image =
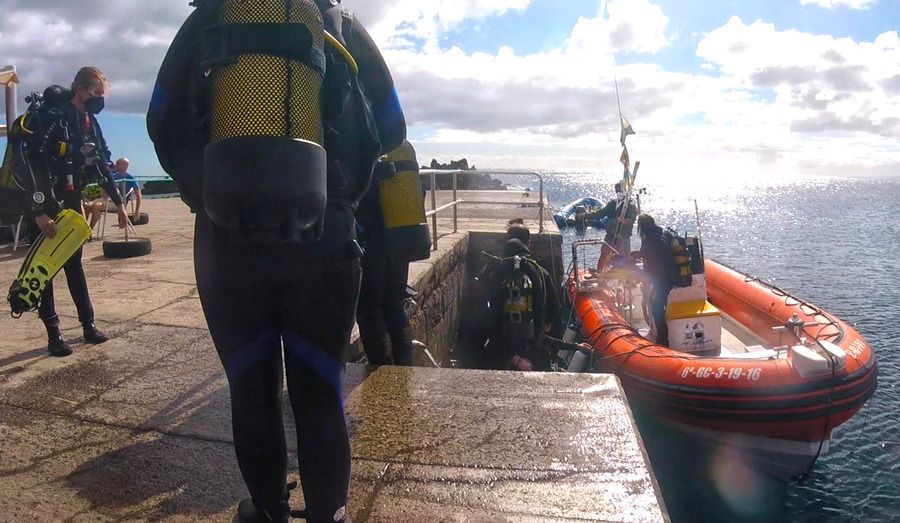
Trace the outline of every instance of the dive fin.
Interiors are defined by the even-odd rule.
[[[65,264],[90,237],[91,229],[80,213],[69,209],[63,209],[55,218],[57,233],[53,238],[48,238],[41,234],[30,248],[17,277],[10,287],[8,298],[14,317],[20,315],[24,312],[37,308],[41,297],[47,285]]]

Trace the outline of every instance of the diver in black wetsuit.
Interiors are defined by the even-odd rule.
[[[635,259],[643,259],[644,271],[648,277],[651,289],[650,294],[650,303],[653,320],[656,331],[656,344],[668,346],[668,328],[666,318],[666,309],[668,295],[673,285],[672,272],[674,265],[671,248],[663,239],[663,229],[658,226],[650,215],[642,214],[638,219],[638,229],[642,243],[640,251],[635,255]]]
[[[478,314],[483,322],[476,345],[481,350],[479,368],[501,370],[509,369],[550,371],[551,358],[544,344],[544,336],[557,321],[559,314],[558,294],[551,275],[538,262],[529,249],[530,231],[521,223],[511,223],[507,231],[507,240],[503,249],[503,258],[490,264],[483,274],[486,298],[483,311]]]
[[[125,227],[127,215],[107,165],[110,155],[96,116],[104,107],[104,97],[109,86],[105,75],[96,67],[83,67],[76,74],[70,91],[55,85],[47,88],[44,93],[44,103],[38,111],[27,160],[31,176],[24,179],[30,203],[28,226],[31,238],[36,238],[40,232],[51,238],[56,235],[55,218],[63,207],[81,213],[81,192],[86,185],[99,179],[117,207],[119,228]],[[78,250],[64,265],[67,284],[83,328],[84,341],[94,344],[103,343],[108,337],[94,325],[94,310],[90,299],[82,261],[82,248]],[[59,317],[56,312],[52,279],[47,285],[40,301],[39,313],[48,333],[48,350],[52,356],[67,356],[73,352],[61,336]]]
[[[350,447],[343,409],[344,351],[348,344],[359,286],[361,249],[355,239],[354,206],[367,188],[376,157],[400,145],[405,137],[405,122],[387,65],[362,25],[336,1],[316,0],[328,31],[340,39],[359,65],[358,79],[370,104],[378,141],[372,151],[362,150],[353,140],[360,136],[324,136],[328,160],[326,211],[320,239],[304,234],[303,241],[247,241],[217,224],[204,211],[204,190],[195,170],[202,167],[195,150],[180,150],[197,137],[177,135],[185,130],[173,128],[187,105],[194,108],[191,96],[172,97],[171,90],[203,93],[204,88],[190,85],[188,74],[196,65],[195,47],[198,24],[171,48],[162,67],[148,115],[148,126],[162,163],[183,189],[182,196],[197,214],[195,234],[195,269],[199,293],[211,335],[229,381],[236,456],[251,498],[240,503],[238,517],[243,522],[287,521],[290,513],[286,483],[287,458],[281,407],[282,367],[286,370],[289,396],[297,427],[300,476],[306,505],[304,518],[311,522],[345,522],[350,474]],[[322,97],[329,99],[327,76]]]
[[[388,364],[410,366],[413,362],[412,333],[404,304],[410,299],[407,289],[410,261],[422,258],[413,254],[414,250],[410,245],[392,241],[386,228],[384,212],[382,208],[379,179],[397,175],[396,162],[384,155],[376,165],[373,183],[361,201],[356,216],[360,227],[365,253],[361,261],[362,275],[359,298],[356,310],[360,339],[369,364],[376,365]],[[403,147],[408,151],[413,151],[411,143],[405,142]],[[426,257],[431,247],[426,245]],[[406,202],[397,202],[396,208]],[[418,177],[418,167],[414,166],[415,172]],[[402,168],[410,169],[408,165]]]

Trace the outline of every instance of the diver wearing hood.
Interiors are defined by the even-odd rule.
[[[529,229],[521,224],[511,224],[508,230],[502,258],[489,267],[484,278],[484,283],[488,294],[482,315],[486,322],[482,328],[482,341],[481,368],[500,370],[508,369],[521,370],[550,370],[550,356],[542,340],[558,318],[559,306],[555,283],[548,271],[541,266],[527,245],[530,235]]]

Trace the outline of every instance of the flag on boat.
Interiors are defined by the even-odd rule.
[[[624,115],[620,113],[620,121],[621,127],[620,142],[624,148],[627,135],[637,134],[636,133],[630,123]]]
[[[620,161],[623,165],[626,170],[630,169],[630,160],[628,152],[627,147],[623,147],[622,153],[620,157]]]

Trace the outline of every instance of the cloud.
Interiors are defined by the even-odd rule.
[[[366,26],[379,43],[396,47],[435,48],[439,46],[439,36],[465,22],[499,16],[511,11],[520,11],[530,6],[531,0],[493,0],[489,2],[478,0],[397,0],[393,2],[375,2],[367,0],[345,1],[344,6],[353,11]]]
[[[900,138],[900,117],[888,117],[876,122],[864,115],[854,115],[842,117],[830,112],[821,112],[807,119],[793,122],[790,127],[792,131],[804,133],[812,133],[837,130],[853,132],[860,131],[895,138]]]
[[[79,67],[92,64],[104,71],[111,83],[107,110],[119,112],[145,112],[158,67],[173,36],[192,9],[184,2],[148,2],[136,0],[65,2],[46,0],[7,0],[0,28],[5,63],[16,65],[21,81],[20,91],[40,90],[52,83],[68,86]]]
[[[648,0],[610,0],[595,16],[588,13],[575,20],[565,36],[533,53],[507,46],[490,53],[471,51],[458,36],[512,13],[528,20],[532,0],[344,0],[373,34],[389,64],[417,146],[423,157],[465,157],[481,166],[560,167],[620,169],[614,76],[619,80],[622,108],[639,134],[628,141],[633,160],[644,160],[642,172],[727,171],[814,172],[818,174],[843,174],[827,166],[844,164],[848,156],[868,158],[862,169],[883,173],[900,153],[900,37],[892,30],[866,42],[781,28],[763,20],[745,22],[735,16],[699,38],[694,58],[700,68],[692,73],[667,70],[659,53],[678,41],[665,10]],[[78,3],[55,0],[7,0],[0,30],[5,63],[16,64],[23,81],[20,93],[52,83],[68,84],[80,65],[98,65],[112,81],[107,112],[142,114],[146,109],[155,73],[172,37],[191,10],[186,1],[86,0]],[[859,1],[845,7],[866,7],[872,3]],[[543,31],[540,19],[528,30]]]
[[[889,78],[884,79],[881,83],[882,87],[889,95],[894,96],[900,94],[900,73]]]
[[[900,105],[894,96],[900,87],[900,39],[895,31],[883,33],[870,42],[806,33],[795,30],[777,30],[773,24],[759,21],[747,24],[733,16],[727,23],[709,33],[698,45],[697,55],[715,65],[722,77],[751,90],[774,89],[776,98],[770,111],[788,119],[787,127],[797,133],[845,132],[863,132],[887,138],[896,137],[896,126],[892,123],[894,118],[900,117]]]
[[[801,5],[816,5],[831,10],[835,9],[837,7],[845,7],[858,10],[867,9],[876,3],[878,0],[801,0]]]
[[[619,51],[641,53],[656,53],[668,44],[668,39],[665,34],[669,20],[660,7],[645,0],[611,0],[607,7],[609,14],[608,21],[610,42],[613,49]]]

